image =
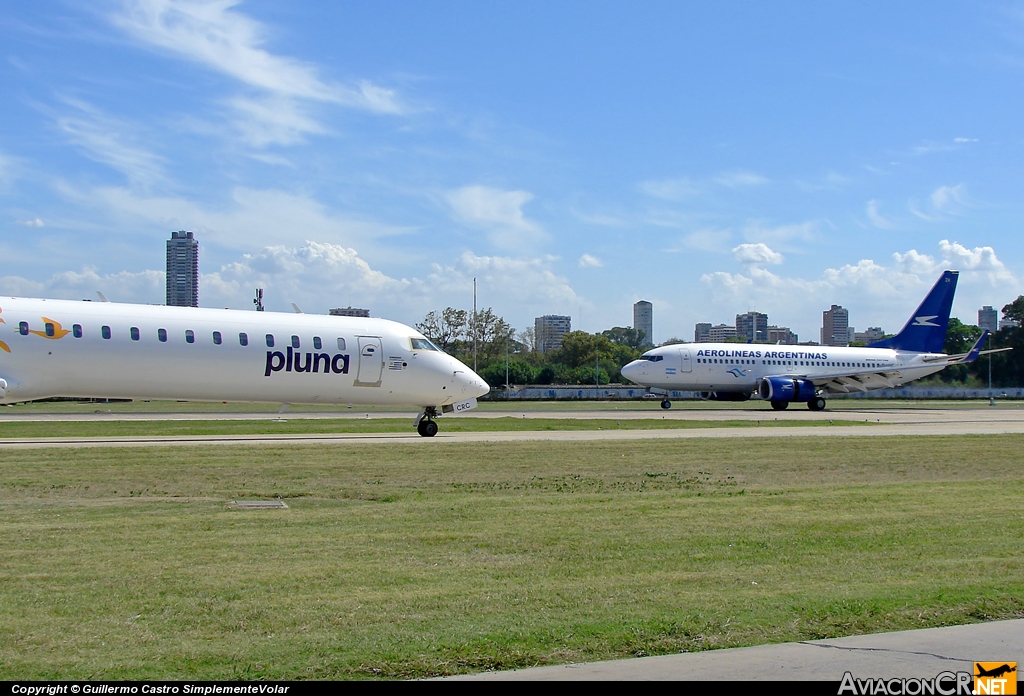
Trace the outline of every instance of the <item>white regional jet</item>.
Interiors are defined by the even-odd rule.
[[[622,375],[633,382],[657,391],[680,390],[700,391],[702,398],[725,401],[746,401],[756,394],[777,410],[786,409],[791,402],[806,402],[811,410],[820,411],[826,407],[825,394],[897,387],[941,370],[947,366],[972,362],[980,355],[1009,349],[980,351],[988,335],[987,329],[967,354],[947,355],[942,352],[958,276],[958,271],[945,271],[899,334],[866,347],[799,346],[703,343],[663,346],[649,351],[621,369]],[[660,405],[670,409],[671,403],[666,397]]]
[[[420,436],[433,437],[438,429],[435,419],[442,413],[457,412],[476,406],[476,398],[489,392],[488,384],[462,363],[438,349],[418,331],[395,322],[378,319],[24,298],[0,298],[0,404],[60,396],[78,397],[381,405],[415,405],[422,409],[415,423]]]

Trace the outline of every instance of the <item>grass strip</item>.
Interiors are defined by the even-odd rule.
[[[428,449],[406,445],[119,449],[11,450],[0,463],[0,503],[4,540],[0,576],[0,679],[301,679],[412,677],[809,639],[1024,616],[1024,562],[1019,551],[1024,532],[1024,475],[1018,463],[1024,435],[845,438],[840,446],[825,438],[750,441],[442,443]],[[288,510],[235,510],[228,500],[284,498]]]

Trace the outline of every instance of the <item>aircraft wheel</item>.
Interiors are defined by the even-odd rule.
[[[813,411],[823,411],[826,406],[826,400],[821,397],[817,397],[808,401],[808,408]]]
[[[771,405],[774,410],[784,410],[788,407],[789,403],[788,401],[770,401]]]
[[[660,404],[662,409],[666,409],[666,410],[671,408],[671,401],[667,399],[664,399]]]
[[[427,437],[434,437],[438,431],[438,427],[436,421],[425,419],[418,424],[417,429],[420,436]]]

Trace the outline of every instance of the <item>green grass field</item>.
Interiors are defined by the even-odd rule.
[[[5,450],[0,466],[3,549],[0,567],[0,679],[168,678],[255,679],[400,678],[778,642],[1024,616],[1024,473],[1020,461],[1024,435],[987,436],[754,440],[399,445]],[[283,498],[290,509],[237,510],[229,500]]]

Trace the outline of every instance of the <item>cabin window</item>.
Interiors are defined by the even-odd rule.
[[[73,337],[76,338],[82,338],[83,334],[83,330],[81,324],[74,324],[72,329]]]
[[[29,326],[27,322],[23,321],[19,323],[19,333],[24,336],[27,336],[29,333]]]
[[[112,334],[110,326],[101,326],[101,332],[102,338],[107,340],[111,339]]]
[[[55,336],[55,325],[51,322],[46,322],[44,326],[46,336],[51,338]]]
[[[193,330],[185,330],[185,339],[187,343],[191,344],[195,342],[195,335]]]
[[[292,335],[291,338],[291,344],[294,349],[299,349],[300,347],[300,341],[298,336],[296,335]]]
[[[322,348],[322,342],[320,337],[314,335],[313,339],[313,343],[314,349],[319,350],[323,349]]]
[[[238,335],[239,339],[239,344],[242,346],[248,346],[248,338],[246,333],[242,332]]]
[[[273,335],[271,334],[266,334],[266,343],[267,347],[273,348],[275,345],[275,340]]]
[[[212,335],[214,344],[218,345],[222,345],[222,334],[218,331],[214,331]]]
[[[167,333],[166,329],[160,328],[157,333],[158,333],[158,340],[161,342],[167,342]]]
[[[138,327],[130,327],[130,334],[132,341],[139,341],[141,336],[140,331]]]
[[[346,342],[344,338],[338,336],[337,341],[338,348],[341,352],[346,350]]]

